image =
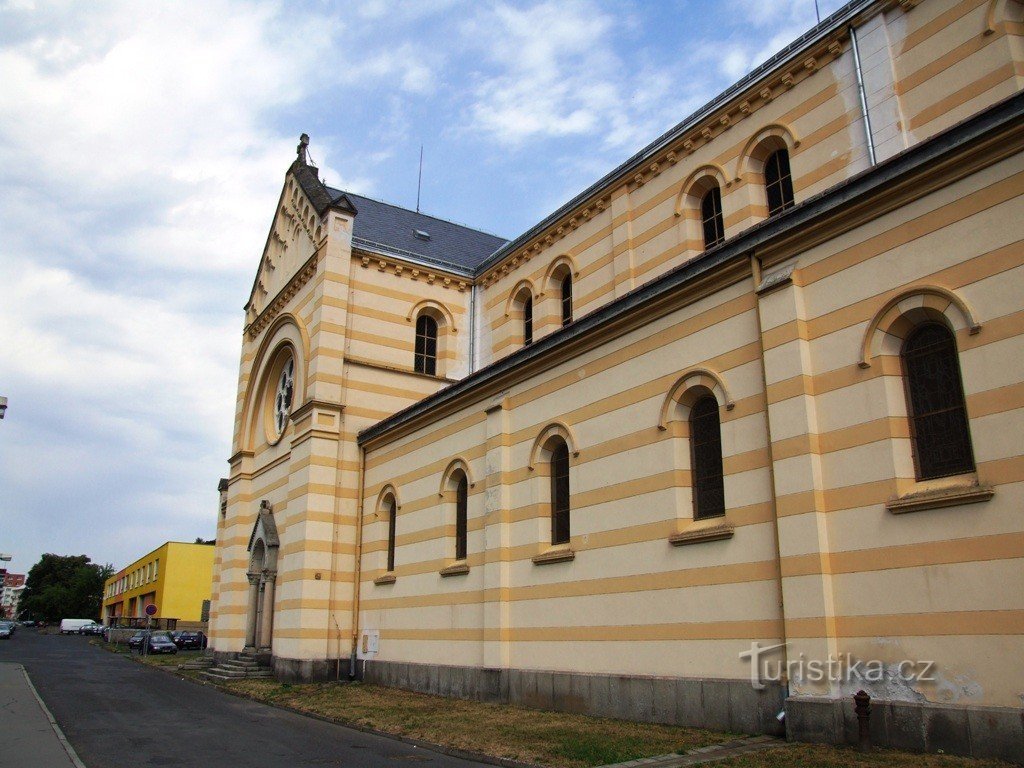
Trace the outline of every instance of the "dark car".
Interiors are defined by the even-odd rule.
[[[177,647],[167,632],[150,633],[149,631],[142,630],[133,635],[129,640],[129,648],[140,651],[143,649],[143,643],[148,637],[147,653],[169,653],[173,654],[177,652]]]
[[[82,635],[94,635],[102,633],[102,625],[95,622],[83,625],[77,629],[77,634]]]
[[[207,648],[207,637],[202,631],[180,631],[171,634],[175,643],[179,649],[190,649],[201,650]]]

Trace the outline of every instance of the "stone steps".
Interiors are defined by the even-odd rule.
[[[245,679],[264,679],[273,677],[273,671],[267,666],[260,664],[254,655],[246,653],[242,653],[231,659],[225,659],[214,665],[212,663],[199,673],[203,676],[218,682]]]

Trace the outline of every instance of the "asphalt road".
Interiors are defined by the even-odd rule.
[[[468,768],[481,765],[240,699],[90,646],[86,637],[38,634],[34,629],[20,628],[11,640],[0,641],[0,661],[22,663],[50,711],[87,768],[141,768],[152,766],[191,768],[284,768],[339,766],[363,768],[416,764],[431,768]]]

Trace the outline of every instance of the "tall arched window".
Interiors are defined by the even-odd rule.
[[[708,249],[725,240],[720,187],[716,184],[703,195],[701,202],[701,215],[705,248]]]
[[[570,273],[566,273],[561,282],[561,315],[562,325],[564,326],[572,322],[573,317],[572,302],[572,277]]]
[[[436,375],[437,363],[437,348],[438,326],[437,321],[428,314],[424,313],[418,316],[416,323],[416,331],[414,361],[414,368],[416,372]]]
[[[570,497],[569,474],[569,453],[567,443],[563,440],[559,439],[552,449],[550,461],[551,501],[551,544],[561,544],[570,542]]]
[[[523,303],[523,341],[524,345],[528,345],[532,344],[533,338],[533,301],[532,296],[528,296]]]
[[[905,378],[910,426],[917,480],[925,480],[974,471],[975,467],[955,338],[950,330],[941,324],[932,322],[919,326],[905,340],[901,354]]]
[[[387,571],[392,572],[395,568],[395,554],[396,524],[397,506],[395,498],[392,496],[385,502],[385,507],[388,518],[387,547]]]
[[[701,519],[725,514],[721,433],[718,402],[713,395],[707,394],[700,397],[692,406],[690,417],[690,431],[694,519]]]
[[[769,216],[773,216],[795,205],[788,150],[780,149],[773,153],[766,159],[764,173]]]
[[[455,560],[464,560],[467,556],[468,524],[468,480],[465,474],[461,474],[456,487],[456,527]]]

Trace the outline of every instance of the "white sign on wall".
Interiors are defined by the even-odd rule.
[[[373,630],[365,629],[361,632],[357,655],[357,659],[373,659],[377,654],[379,647],[379,630]]]

